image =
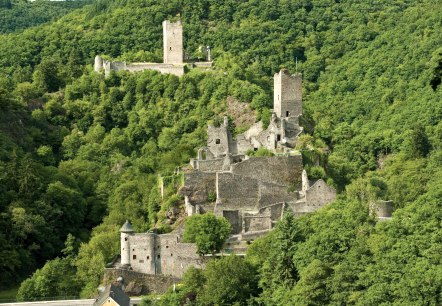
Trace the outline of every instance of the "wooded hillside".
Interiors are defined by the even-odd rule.
[[[261,0],[245,1],[225,0],[98,0],[53,22],[0,36],[0,260],[0,286],[7,287],[28,277],[38,268],[43,267],[21,285],[20,299],[75,295],[89,296],[95,292],[105,266],[119,251],[118,228],[129,218],[137,231],[144,231],[155,225],[166,233],[171,227],[164,222],[166,209],[181,202],[172,187],[168,189],[166,199],[161,202],[157,182],[158,174],[168,175],[195,155],[195,148],[205,143],[207,123],[225,113],[228,96],[247,103],[256,114],[256,120],[269,121],[272,102],[272,75],[281,68],[303,73],[304,126],[306,132],[299,145],[311,178],[323,178],[342,193],[337,202],[313,214],[297,219],[287,216],[269,236],[253,243],[244,262],[225,259],[204,272],[191,271],[178,292],[168,294],[163,301],[168,305],[179,304],[191,293],[199,304],[306,305],[379,305],[396,304],[437,305],[442,303],[441,227],[442,211],[442,44],[442,5],[432,0],[365,1],[347,0]],[[192,70],[181,78],[150,71],[134,74],[113,72],[108,79],[92,71],[93,58],[97,54],[129,61],[162,61],[162,20],[178,17],[183,21],[186,54],[192,58],[201,57],[199,46],[211,45],[214,69],[208,72]],[[368,203],[377,199],[394,200],[395,212],[392,221],[377,223],[368,213]],[[218,274],[224,264],[227,271],[241,270],[250,280],[246,289],[236,284],[245,284],[238,274]],[[233,280],[216,287],[214,281],[224,278]]]

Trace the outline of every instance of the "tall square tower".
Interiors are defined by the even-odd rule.
[[[175,23],[165,20],[162,25],[163,25],[163,63],[168,64],[183,64],[183,31],[181,21],[173,22]]]
[[[274,74],[274,111],[279,118],[296,117],[302,115],[302,80],[301,75],[290,75],[287,69],[282,69],[279,73]]]

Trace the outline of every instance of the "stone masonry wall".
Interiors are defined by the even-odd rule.
[[[159,294],[164,294],[168,288],[172,286],[174,282],[178,282],[180,280],[171,276],[157,275],[153,275],[145,274],[138,272],[130,270],[114,269],[106,269],[104,274],[103,285],[107,285],[112,283],[116,281],[118,277],[122,276],[125,287],[125,292],[130,295],[134,295]],[[130,289],[134,287],[139,287],[139,289],[135,292]]]
[[[207,146],[210,151],[215,157],[222,156],[230,152],[229,147],[229,143],[230,143],[229,139],[228,126],[224,123],[219,127],[215,127],[211,125],[208,126],[208,135]]]
[[[274,110],[279,118],[285,118],[291,116],[298,116],[302,114],[302,94],[301,90],[302,86],[301,81],[301,75],[290,75],[287,70],[282,70],[274,75]]]
[[[267,206],[275,203],[284,202],[290,202],[294,201],[297,197],[297,192],[289,192],[288,188],[287,186],[272,184],[273,183],[260,182],[259,187],[259,204],[258,208],[260,209]]]
[[[224,159],[220,158],[222,159],[203,160],[199,160],[197,161],[198,165],[198,170],[201,171],[212,172],[221,171],[223,168],[224,163]]]
[[[193,204],[198,204],[206,202],[209,194],[211,193],[216,194],[216,172],[210,172],[192,171],[184,174],[184,186],[180,190],[180,194],[188,197],[188,200]]]
[[[253,210],[257,205],[259,197],[259,184],[257,180],[252,178],[236,175],[229,172],[219,172],[216,174],[217,182],[217,202],[223,203],[215,208],[215,212],[217,215],[221,211],[227,209],[244,209]]]
[[[336,190],[328,185],[321,179],[316,182],[305,192],[306,196],[306,201],[307,205],[317,207],[321,207],[335,200],[336,198]]]
[[[301,183],[301,177],[303,168],[302,157],[301,155],[297,155],[293,156],[283,156],[261,157],[252,157],[239,163],[231,165],[233,174],[245,176],[265,182],[269,182],[274,184],[287,186],[295,184],[296,186]]]
[[[155,234],[136,234],[129,237],[130,253],[130,264],[132,268],[136,271],[148,274],[156,274],[155,257],[154,247],[155,243]]]
[[[163,64],[161,63],[134,63],[126,65],[126,70],[130,72],[135,72],[147,70],[154,70],[159,72],[163,74],[171,74],[175,75],[179,77],[184,75],[184,65]]]

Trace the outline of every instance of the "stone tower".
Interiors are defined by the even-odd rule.
[[[215,157],[221,157],[226,155],[230,153],[230,149],[231,137],[229,130],[228,123],[228,118],[224,117],[223,123],[218,127],[211,125],[208,126],[208,137],[207,146],[211,154]]]
[[[167,20],[163,21],[163,63],[168,64],[183,64],[183,31],[181,21],[176,21],[178,22],[173,23]]]
[[[279,73],[274,74],[274,111],[279,118],[296,117],[302,114],[302,93],[301,89],[302,83],[302,79],[299,74],[295,75],[290,75],[287,69],[282,69]]]
[[[126,221],[120,230],[121,236],[121,265],[124,266],[129,266],[130,264],[130,241],[129,236],[133,235],[134,231],[129,221],[126,220]]]
[[[102,60],[101,56],[97,55],[95,58],[94,65],[94,70],[95,72],[99,72],[104,68],[103,64],[104,66],[103,58]]]

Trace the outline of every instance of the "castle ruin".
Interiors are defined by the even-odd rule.
[[[163,63],[148,63],[144,62],[134,63],[129,63],[118,61],[111,61],[105,60],[99,55],[95,56],[94,67],[94,71],[98,73],[103,70],[108,77],[111,71],[122,71],[137,72],[147,70],[153,70],[158,71],[163,74],[172,74],[179,77],[184,75],[186,66],[193,67],[210,68],[212,63],[210,61],[204,62],[184,63],[183,33],[183,29],[181,21],[173,22],[166,20],[162,22],[163,32]]]
[[[190,161],[192,169],[184,173],[184,184],[178,192],[185,198],[185,211],[188,216],[210,212],[226,218],[232,226],[232,235],[227,243],[235,253],[243,253],[246,247],[245,243],[263,235],[274,228],[275,224],[283,217],[285,211],[290,210],[297,216],[314,211],[333,201],[336,197],[336,191],[322,180],[310,181],[303,167],[302,155],[294,150],[298,137],[304,131],[299,125],[299,118],[302,114],[301,75],[289,75],[288,70],[282,70],[274,76],[275,80],[274,107],[270,123],[266,129],[262,122],[254,124],[245,133],[233,136],[229,130],[227,117],[219,126],[209,125],[207,146],[198,150],[198,156]],[[172,277],[180,278],[189,266],[204,267],[204,257],[198,256],[195,244],[182,242],[180,231],[159,235],[153,232],[143,233],[134,233],[130,223],[126,222],[121,229],[121,261],[116,265],[118,269],[128,270],[148,275],[168,275]],[[257,157],[249,153],[263,147],[273,152],[273,156]]]
[[[184,174],[184,185],[179,192],[185,197],[186,212],[189,215],[211,211],[216,215],[225,217],[232,224],[232,233],[242,240],[262,235],[273,228],[277,221],[281,219],[285,210],[289,209],[296,215],[312,212],[334,200],[337,192],[322,180],[311,182],[303,168],[302,155],[294,150],[299,136],[303,131],[299,124],[299,119],[302,113],[301,75],[290,75],[285,68],[274,75],[274,107],[271,120],[266,129],[261,121],[253,125],[244,133],[233,137],[229,131],[227,118],[217,127],[209,124],[207,146],[198,150],[198,156],[190,162],[193,170]],[[276,156],[258,157],[248,155],[263,146]],[[216,203],[208,203],[209,195],[216,195]]]

